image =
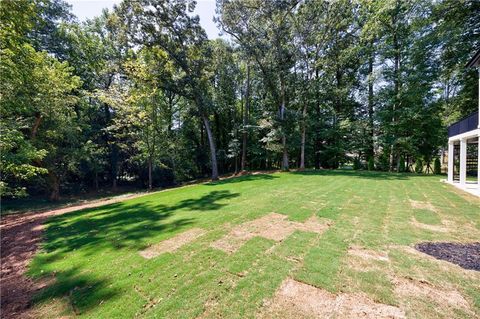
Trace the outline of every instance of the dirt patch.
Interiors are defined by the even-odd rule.
[[[292,279],[286,279],[282,284],[271,301],[267,302],[259,317],[266,318],[277,317],[308,318],[401,318],[405,318],[405,313],[398,307],[377,303],[360,294],[354,294],[346,293],[338,295],[333,294],[325,290],[314,287],[304,283],[298,282]]]
[[[361,247],[357,246],[350,246],[348,253],[349,255],[359,257],[365,260],[370,260],[385,261],[385,262],[389,261],[388,254],[384,252],[377,251],[365,249]]]
[[[145,258],[150,259],[158,256],[161,254],[168,252],[172,252],[193,241],[199,237],[205,234],[205,230],[198,228],[193,228],[177,235],[167,240],[165,240],[157,244],[151,246],[144,250],[140,252],[140,255]]]
[[[433,243],[432,241],[415,245],[415,249],[438,259],[448,261],[468,270],[473,270],[480,271],[480,242],[468,244],[441,242]]]
[[[414,217],[412,217],[411,222],[412,225],[418,228],[425,230],[436,232],[448,232],[449,230],[448,228],[443,225],[433,225],[421,223],[417,221]]]
[[[442,306],[446,305],[455,308],[464,310],[470,313],[470,306],[466,299],[457,291],[453,289],[449,290],[438,288],[425,281],[417,281],[410,278],[394,278],[392,280],[395,285],[395,294],[399,296],[422,298],[427,298]]]
[[[429,202],[425,202],[421,201],[410,200],[410,205],[411,203],[412,208],[417,209],[424,209],[436,212],[436,208]]]
[[[309,232],[321,233],[327,229],[331,224],[331,222],[322,221],[315,217],[311,217],[303,223],[288,221],[286,215],[272,213],[255,220],[238,225],[231,230],[227,235],[211,244],[212,247],[231,253],[239,249],[245,242],[254,237],[261,237],[273,240],[278,242],[283,240],[297,230]]]
[[[133,194],[126,196],[121,196],[106,200],[99,200],[80,205],[67,207],[60,209],[37,213],[31,213],[15,214],[3,216],[0,223],[1,241],[1,274],[0,281],[1,289],[0,293],[2,318],[26,318],[30,315],[26,312],[30,305],[30,301],[33,294],[37,291],[45,286],[43,282],[36,282],[25,276],[28,264],[37,251],[41,238],[43,230],[43,223],[50,217],[67,213],[87,208],[97,207],[122,201],[136,197],[142,196],[145,194]]]

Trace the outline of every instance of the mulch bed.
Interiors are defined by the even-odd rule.
[[[440,242],[427,242],[414,245],[417,250],[441,260],[444,260],[456,264],[465,269],[480,271],[480,242],[478,242],[467,244],[458,243]]]

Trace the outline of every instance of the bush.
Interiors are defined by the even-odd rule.
[[[405,172],[406,170],[405,164],[405,160],[403,156],[400,156],[399,161],[399,167],[398,165],[399,169],[398,168],[399,172]]]
[[[375,169],[374,158],[372,157],[370,157],[368,161],[368,169],[369,171],[373,171]]]
[[[435,158],[434,163],[434,174],[438,175],[441,174],[441,163],[439,158]]]
[[[354,170],[358,170],[362,168],[362,166],[359,158],[356,157],[353,162],[353,168]]]
[[[379,170],[384,171],[388,171],[389,169],[389,157],[387,153],[383,153],[378,157],[378,161],[376,164],[376,169]]]
[[[419,174],[421,174],[423,171],[423,163],[421,159],[417,159],[415,163],[415,172]]]

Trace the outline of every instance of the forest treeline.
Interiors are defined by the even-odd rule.
[[[128,184],[149,188],[171,185],[196,178],[257,169],[336,168],[351,162],[356,169],[407,171],[415,166],[429,170],[446,141],[446,126],[475,110],[478,104],[476,71],[464,67],[480,44],[480,2],[476,0],[268,0],[218,0],[215,21],[224,35],[223,39],[209,40],[194,12],[196,2],[187,0],[125,0],[96,18],[79,23],[68,4],[60,0],[2,0],[0,6],[1,193],[4,198],[43,194],[55,200],[64,194]]]

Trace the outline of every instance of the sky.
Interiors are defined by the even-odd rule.
[[[66,0],[72,7],[73,14],[77,16],[80,21],[84,21],[89,18],[92,18],[101,14],[103,8],[112,9],[114,4],[118,4],[122,0]],[[214,39],[220,37],[218,29],[213,21],[213,18],[215,14],[215,0],[197,0],[197,5],[195,11],[195,13],[199,15],[200,19],[200,23],[207,33],[209,39]]]

